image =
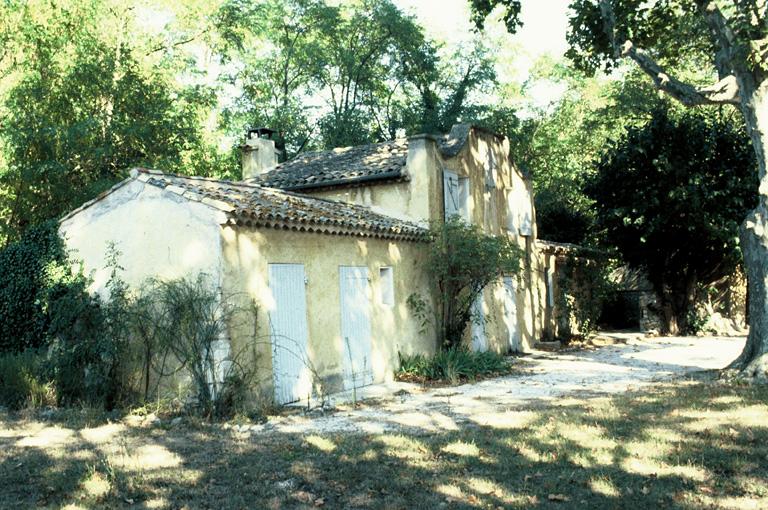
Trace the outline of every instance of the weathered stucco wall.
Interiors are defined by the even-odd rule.
[[[438,167],[455,173],[461,178],[467,178],[469,183],[468,209],[470,222],[481,227],[487,234],[508,236],[519,245],[524,254],[521,264],[521,272],[515,276],[517,282],[516,303],[520,342],[514,345],[509,344],[509,326],[506,322],[504,287],[498,282],[484,290],[485,330],[489,348],[501,352],[509,350],[528,351],[540,333],[535,322],[535,305],[536,281],[532,245],[535,235],[535,222],[534,217],[531,236],[520,235],[518,217],[509,218],[517,213],[518,201],[529,196],[525,191],[530,191],[530,183],[512,163],[509,157],[509,143],[505,138],[483,130],[472,129],[462,149],[453,157],[448,158],[441,156],[437,163]],[[445,199],[441,186],[440,193],[441,204]],[[470,341],[469,331],[466,342]]]
[[[138,287],[149,277],[171,279],[194,276],[200,273],[208,274],[215,283],[221,280],[221,248],[220,225],[225,219],[222,213],[204,204],[187,200],[177,195],[135,180],[131,180],[102,199],[68,216],[61,222],[60,233],[76,259],[82,259],[86,272],[94,274],[92,290],[102,293],[111,273],[106,260],[107,248],[111,242],[120,253],[119,262],[124,269],[121,276],[129,286]]]
[[[447,156],[438,148],[438,139],[429,135],[418,135],[410,138],[407,165],[408,182],[384,182],[349,188],[309,190],[312,195],[364,205],[382,213],[423,223],[444,220],[444,203],[443,170],[454,172],[461,178],[467,178],[470,186],[467,203],[471,222],[482,227],[487,234],[511,236],[525,254],[517,280],[516,302],[520,342],[510,347],[514,350],[526,351],[542,333],[542,319],[537,317],[537,295],[540,291],[533,245],[536,235],[535,218],[532,204],[525,204],[531,211],[531,232],[529,236],[520,235],[518,209],[532,194],[531,184],[509,159],[509,143],[507,139],[484,130],[471,129],[463,146],[454,156]],[[483,297],[484,327],[488,348],[502,353],[510,349],[509,330],[506,320],[503,285],[501,281],[485,289]],[[487,172],[488,164],[495,165],[495,171]],[[471,343],[471,333],[468,328],[466,340]]]
[[[107,265],[108,247],[112,242],[119,253],[120,277],[134,290],[138,289],[150,278],[169,280],[183,278],[193,280],[203,272],[214,285],[220,285],[222,265],[220,224],[226,220],[220,211],[199,202],[193,202],[154,186],[133,179],[124,182],[114,191],[65,217],[60,225],[60,233],[75,259],[81,260],[86,274],[92,274],[91,291],[107,297],[106,287],[112,270]],[[175,372],[173,376],[157,381],[157,374],[153,371],[150,376],[150,388],[155,388],[159,381],[158,391],[165,396],[184,395],[191,381],[185,372]],[[217,360],[223,361],[228,354],[227,340],[223,339],[215,345]],[[169,356],[165,366],[167,373],[171,373],[178,364]],[[138,375],[143,368],[137,365],[135,369]]]
[[[419,243],[264,229],[255,230],[227,227],[223,229],[225,267],[224,276],[224,293],[237,298],[246,307],[252,302],[258,309],[256,322],[245,320],[233,325],[230,335],[234,353],[246,351],[255,345],[259,364],[265,375],[262,379],[266,388],[271,387],[272,361],[270,348],[268,314],[274,303],[268,280],[270,263],[303,264],[307,280],[306,289],[309,342],[309,356],[319,377],[323,380],[325,392],[341,390],[344,347],[341,332],[339,266],[366,266],[370,278],[369,295],[371,303],[372,365],[375,381],[389,380],[398,365],[398,351],[409,354],[414,352],[431,353],[435,350],[434,331],[421,332],[421,326],[406,302],[411,293],[429,288],[423,266],[425,246]],[[379,267],[393,267],[395,306],[383,305],[378,298],[380,292]]]

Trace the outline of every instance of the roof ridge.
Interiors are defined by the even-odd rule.
[[[191,176],[187,175],[140,167],[136,167],[131,170],[135,170],[139,173],[151,175],[162,175],[177,178],[210,182],[225,183],[239,186],[262,189],[268,188],[268,187],[243,181],[239,181],[199,176]]]
[[[317,154],[333,153],[336,151],[342,151],[346,149],[351,149],[367,147],[378,145],[390,144],[397,142],[407,142],[410,137],[398,137],[391,139],[378,142],[364,143],[365,144],[343,146],[330,149],[303,152],[296,155],[291,159],[279,164],[288,163],[302,156]]]
[[[362,209],[368,211],[378,216],[395,219],[399,221],[407,221],[374,211],[370,207],[363,205],[304,194],[293,191],[255,184],[247,183],[240,181],[232,181],[224,179],[210,178],[199,176],[191,176],[162,171],[153,169],[140,168],[136,167],[137,172],[155,176],[164,176],[181,179],[227,184],[240,187],[269,192],[278,195],[286,195],[310,201],[316,201],[335,205],[338,204],[356,209]]]

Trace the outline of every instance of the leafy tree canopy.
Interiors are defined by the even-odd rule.
[[[616,248],[626,262],[632,266],[645,269],[653,286],[662,300],[662,311],[670,333],[685,330],[687,314],[691,309],[697,285],[710,283],[733,272],[741,257],[736,229],[743,217],[755,204],[754,190],[756,179],[754,156],[743,130],[723,115],[708,117],[695,112],[671,115],[664,109],[656,109],[647,124],[632,128],[617,141],[611,144],[597,166],[597,173],[588,182],[586,194],[595,201],[597,229],[606,246]]]
[[[0,70],[9,86],[1,96],[4,121],[0,127],[0,145],[4,150],[0,168],[0,240],[13,240],[28,226],[56,216],[80,203],[124,177],[127,168],[137,165],[154,166],[175,169],[201,146],[201,117],[214,98],[209,90],[199,86],[180,86],[174,81],[178,63],[164,46],[154,47],[151,40],[132,38],[131,8],[106,0],[41,2],[5,2],[0,5],[0,36],[6,43],[0,56]]]
[[[425,37],[423,30],[412,17],[404,14],[388,0],[361,0],[330,5],[320,0],[269,0],[257,3],[229,0],[221,9],[218,24],[222,37],[219,49],[224,61],[234,63],[227,74],[228,83],[241,92],[232,107],[225,111],[224,122],[230,132],[237,132],[245,125],[267,125],[279,131],[278,145],[287,159],[307,148],[331,148],[393,138],[399,132],[444,131],[471,108],[470,93],[494,80],[492,63],[480,45],[441,61],[439,45]]]

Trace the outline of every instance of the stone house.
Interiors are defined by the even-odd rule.
[[[276,401],[284,403],[307,398],[320,382],[325,391],[336,391],[390,379],[398,363],[398,352],[431,354],[437,345],[434,331],[424,329],[407,305],[408,296],[418,292],[434,307],[425,259],[427,225],[457,214],[490,234],[510,236],[524,251],[523,273],[517,277],[510,275],[486,289],[475,306],[479,320],[474,321],[465,340],[476,349],[502,352],[527,350],[545,327],[538,310],[546,307],[546,279],[539,266],[531,181],[510,162],[508,140],[478,127],[458,125],[446,136],[421,135],[370,145],[304,154],[278,165],[273,141],[265,130],[251,131],[243,147],[243,180],[235,182],[184,176],[147,169],[133,169],[130,177],[61,219],[60,231],[67,244],[94,275],[94,291],[106,284],[105,249],[112,242],[122,254],[125,281],[134,287],[150,277],[171,279],[206,273],[223,294],[256,306],[255,322],[231,324],[217,351],[222,360],[260,337],[258,361],[270,377]]]

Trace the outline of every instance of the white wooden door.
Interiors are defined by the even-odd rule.
[[[505,321],[509,335],[509,342],[510,348],[514,351],[520,350],[521,346],[520,330],[518,320],[516,294],[517,294],[517,283],[514,277],[504,277],[503,281],[505,294]]]
[[[472,350],[478,352],[487,350],[487,342],[485,328],[485,320],[483,308],[483,294],[481,293],[475,300],[472,305],[471,333],[472,339]]]
[[[367,385],[373,383],[373,374],[371,362],[371,310],[368,271],[367,267],[340,266],[339,271],[340,278],[341,330],[343,349],[344,385],[345,389]]]
[[[300,264],[269,264],[269,285],[275,305],[269,312],[269,321],[272,349],[273,377],[276,402],[283,404],[308,398],[312,391],[312,378],[307,351],[308,343],[308,332],[304,265]]]

